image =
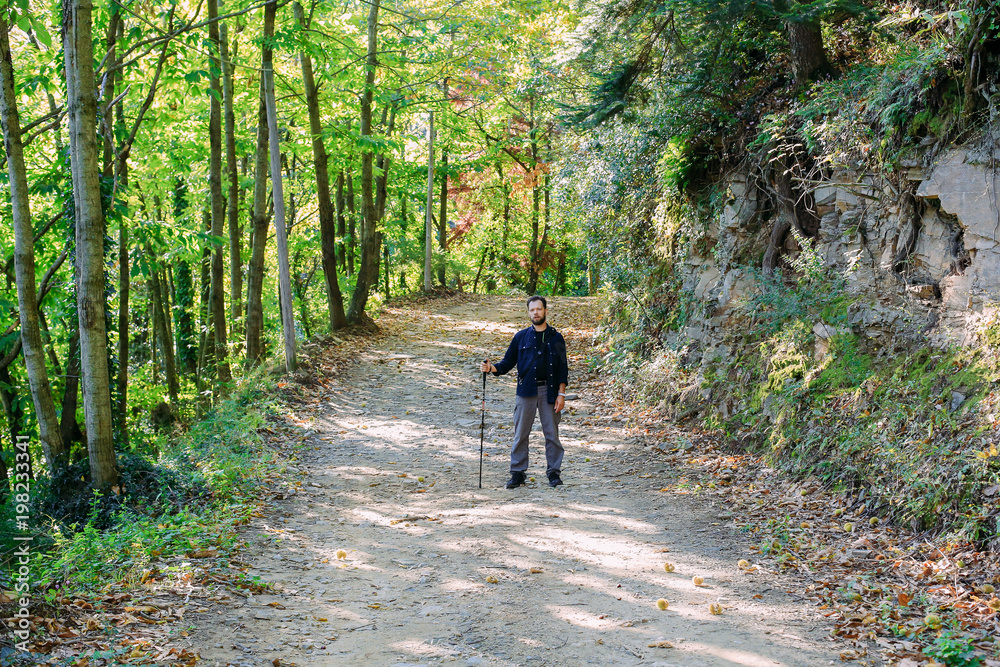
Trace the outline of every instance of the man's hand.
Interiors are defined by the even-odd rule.
[[[563,396],[557,396],[554,405],[554,410],[557,414],[563,410],[565,404],[565,400]]]
[[[494,366],[490,363],[488,359],[481,364],[481,372],[486,373],[494,373],[496,370]]]

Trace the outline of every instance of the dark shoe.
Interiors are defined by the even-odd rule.
[[[548,474],[549,484],[552,488],[563,484],[563,481],[561,480],[559,471],[554,471]]]
[[[511,478],[506,484],[506,489],[511,489],[516,488],[525,484],[525,476],[524,472],[520,471],[511,471]]]

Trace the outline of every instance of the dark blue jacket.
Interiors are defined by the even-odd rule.
[[[517,396],[528,397],[538,396],[538,391],[535,378],[537,357],[535,353],[536,335],[539,335],[532,325],[515,334],[503,358],[495,364],[497,376],[505,374],[516,365],[518,373]],[[546,331],[546,341],[549,363],[547,385],[547,395],[548,403],[554,404],[557,397],[560,383],[568,383],[568,368],[565,343],[562,335],[549,325]]]

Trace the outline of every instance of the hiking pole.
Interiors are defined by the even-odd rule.
[[[483,451],[483,447],[485,426],[485,402],[486,380],[487,373],[484,371],[482,374],[482,405],[481,436],[480,456],[479,475],[479,490],[482,486]],[[488,364],[488,359],[483,361]]]

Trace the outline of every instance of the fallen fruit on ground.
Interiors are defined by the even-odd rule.
[[[692,583],[696,586],[702,586],[704,583],[704,579],[702,576],[696,575],[692,577]]]
[[[721,604],[717,603],[712,603],[709,607],[710,613],[714,615],[722,615],[723,611]]]
[[[668,562],[664,564],[664,570],[669,573],[674,572],[675,570],[675,566],[671,563]]]
[[[661,598],[657,600],[657,606],[660,610],[664,610],[668,609],[669,605],[668,601],[663,598]]]
[[[336,552],[336,557],[339,559],[344,559],[347,557],[347,553],[345,550],[341,549]]]

